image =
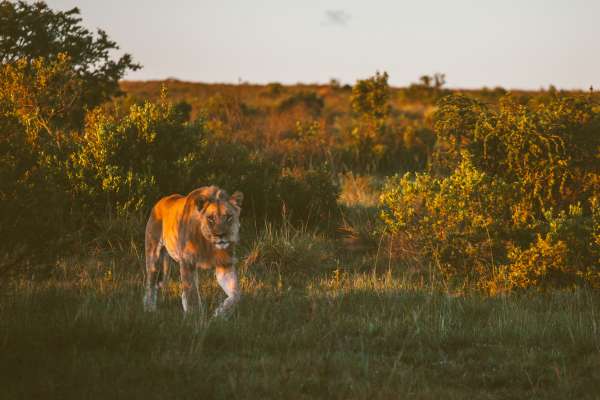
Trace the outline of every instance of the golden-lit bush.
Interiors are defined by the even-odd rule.
[[[115,117],[99,109],[87,114],[85,131],[76,138],[76,149],[71,155],[69,174],[75,194],[90,205],[92,210],[101,210],[105,207],[113,207],[119,214],[146,209],[161,195],[176,192],[189,187],[192,178],[190,174],[192,166],[202,154],[202,145],[206,135],[202,119],[190,124],[186,122],[183,115],[165,99],[158,103],[147,102],[141,106],[132,105],[125,117]]]
[[[532,204],[539,218],[549,208],[562,209],[577,202],[586,202],[591,195],[599,190],[600,159],[597,154],[600,143],[600,112],[593,99],[587,96],[571,97],[552,96],[547,102],[529,106],[508,95],[501,99],[497,110],[493,110],[474,99],[460,95],[451,95],[441,101],[435,116],[435,132],[440,140],[446,144],[447,155],[442,169],[450,169],[460,160],[459,152],[466,149],[472,156],[474,164],[483,171],[502,178],[508,182],[518,182],[522,200]]]
[[[600,249],[597,233],[599,221],[598,205],[595,199],[591,201],[595,212],[590,216],[584,216],[581,205],[571,206],[567,212],[563,211],[556,213],[548,211],[545,216],[545,220],[542,229],[545,233],[538,233],[535,241],[525,248],[509,243],[508,248],[508,262],[502,269],[503,278],[507,280],[510,286],[519,288],[538,287],[544,288],[562,286],[572,286],[582,283],[587,283],[596,287],[600,287],[600,265],[599,261]]]
[[[423,174],[407,175],[390,179],[381,197],[383,222],[389,230],[419,249],[422,259],[439,267],[447,277],[475,280],[480,287],[491,290],[534,287],[538,288],[568,286],[585,283],[595,286],[600,285],[600,267],[598,255],[598,188],[600,166],[597,154],[600,144],[600,112],[590,97],[552,97],[535,105],[527,106],[509,96],[501,100],[498,109],[490,109],[472,98],[464,96],[449,96],[442,100],[434,118],[439,151],[445,152],[430,169],[439,175]]]
[[[71,114],[74,110],[69,106],[80,101],[81,86],[71,68],[69,58],[61,54],[55,62],[39,58],[29,62],[24,59],[0,66],[0,203],[3,215],[0,233],[9,247],[15,243],[37,243],[45,237],[49,241],[56,239],[58,230],[57,221],[64,221],[69,209],[67,190],[64,173],[64,164],[72,147],[71,134],[68,130]]]
[[[445,178],[436,178],[426,173],[408,174],[388,179],[380,199],[382,208],[381,215],[387,229],[393,234],[402,233],[406,239],[412,242],[412,248],[418,248],[423,258],[435,262],[447,276],[453,276],[477,278],[491,274],[491,269],[503,256],[502,241],[508,234],[506,221],[510,219],[510,209],[512,189],[508,184],[493,178],[476,169],[466,157],[452,174]]]

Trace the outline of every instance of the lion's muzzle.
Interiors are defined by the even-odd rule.
[[[231,242],[230,239],[229,241],[226,234],[216,234],[215,233],[213,242],[216,248],[220,250],[223,250],[228,248]]]
[[[218,240],[214,241],[215,248],[220,249],[218,250],[223,250],[228,248],[230,244],[230,241],[223,239],[216,239]]]

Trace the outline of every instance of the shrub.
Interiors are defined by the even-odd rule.
[[[337,198],[339,195],[339,189],[335,184],[329,172],[323,169],[315,169],[307,170],[296,168],[294,169],[284,169],[278,183],[278,198],[286,216],[292,221],[307,224],[321,222],[327,223],[335,219],[337,212]]]
[[[56,239],[61,225],[57,221],[65,222],[65,216],[69,211],[69,200],[63,172],[63,164],[72,148],[69,133],[59,129],[69,117],[69,104],[80,96],[80,82],[74,77],[67,56],[61,56],[53,62],[40,58],[29,63],[25,60],[0,66],[0,162],[0,202],[4,213],[0,230],[1,235],[5,238],[4,244],[10,247],[14,243],[29,244]]]
[[[283,170],[264,157],[241,144],[225,140],[221,135],[211,132],[202,118],[191,123],[185,122],[185,113],[170,104],[164,96],[158,103],[147,102],[142,105],[134,104],[124,116],[116,118],[99,109],[89,114],[85,131],[77,140],[77,149],[71,156],[69,175],[75,196],[88,205],[86,212],[103,212],[107,207],[121,214],[139,211],[145,212],[159,197],[173,193],[185,194],[196,187],[213,184],[218,185],[230,191],[239,190],[245,194],[244,213],[255,218],[280,218],[283,206],[293,220],[317,218],[335,210],[337,192],[327,172],[319,170]]]
[[[181,113],[164,99],[157,103],[147,102],[140,106],[133,104],[124,118],[116,118],[100,110],[88,113],[84,133],[76,139],[77,147],[71,157],[69,174],[76,197],[81,198],[94,212],[103,211],[105,206],[112,207],[120,214],[146,209],[161,195],[182,190],[188,186],[192,178],[190,174],[192,166],[197,160],[206,134],[202,119],[190,124],[184,122]]]
[[[314,118],[315,118],[320,116],[324,106],[324,99],[316,93],[312,91],[301,91],[291,95],[280,102],[276,109],[280,112],[286,112],[296,107],[302,107]]]
[[[458,152],[466,149],[472,156],[474,164],[486,173],[497,176],[508,182],[519,182],[520,195],[524,202],[531,203],[537,217],[541,217],[544,211],[551,208],[565,210],[568,205],[578,202],[586,203],[591,194],[598,191],[600,160],[597,156],[597,150],[600,145],[600,114],[590,97],[555,97],[547,103],[540,104],[535,107],[523,105],[510,96],[504,96],[497,111],[490,110],[482,104],[468,97],[453,95],[443,99],[435,116],[435,131],[439,139],[449,144],[450,157],[445,160],[450,164],[442,166],[450,170],[459,159]]]
[[[332,157],[332,153],[328,144],[329,138],[322,124],[314,120],[304,122],[296,121],[295,129],[286,133],[284,137],[271,147],[270,151],[273,153],[272,158],[277,159],[279,164],[285,167],[299,167],[309,169],[329,162]]]
[[[281,209],[275,206],[277,195],[280,168],[258,153],[250,150],[242,144],[223,141],[216,135],[209,131],[203,144],[201,151],[197,156],[191,170],[191,183],[190,188],[212,184],[219,186],[231,192],[239,190],[244,193],[243,215],[261,219],[274,215],[279,216]]]
[[[467,96],[455,95],[443,98],[434,117],[439,149],[445,149],[446,155],[437,159],[443,163],[432,169],[443,173],[439,178],[426,174],[407,175],[389,180],[381,198],[383,222],[391,232],[415,243],[423,258],[438,265],[447,276],[474,279],[479,286],[487,289],[570,286],[583,283],[599,286],[600,282],[598,239],[598,157],[600,118],[597,108],[590,97],[554,97],[531,107],[508,96],[502,99],[496,111]]]
[[[351,101],[352,109],[355,115],[355,123],[351,135],[351,140],[349,144],[354,160],[353,164],[368,170],[376,169],[379,162],[385,155],[386,147],[382,139],[386,131],[386,119],[390,110],[389,100],[390,96],[390,89],[388,83],[388,75],[385,71],[382,75],[378,71],[375,76],[364,80],[358,80],[352,90]]]
[[[525,288],[532,287],[542,288],[572,286],[583,283],[587,283],[600,288],[600,265],[598,258],[599,252],[597,231],[598,223],[598,203],[593,199],[592,206],[595,210],[592,216],[585,216],[580,205],[570,206],[568,212],[563,211],[556,213],[547,210],[542,230],[546,233],[538,233],[535,241],[525,248],[509,243],[508,262],[502,269],[505,278],[511,287]]]
[[[465,158],[452,174],[445,178],[435,178],[425,173],[407,174],[389,179],[386,183],[381,198],[382,211],[381,216],[387,229],[393,234],[402,234],[420,250],[423,259],[435,262],[448,277],[468,277],[474,279],[490,276],[494,265],[503,258],[502,239],[506,237],[507,232],[506,221],[510,219],[510,204],[512,189],[508,184],[489,176],[475,168],[469,158]]]

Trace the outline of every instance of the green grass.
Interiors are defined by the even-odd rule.
[[[583,289],[545,294],[531,293],[492,298],[475,295],[455,297],[418,282],[399,271],[378,273],[347,268],[343,257],[309,274],[293,274],[274,266],[271,255],[269,266],[258,261],[241,271],[244,298],[236,313],[228,320],[201,321],[182,314],[175,282],[167,290],[155,314],[142,312],[142,272],[129,265],[93,263],[66,265],[62,276],[43,282],[15,281],[3,283],[0,307],[0,370],[1,398],[78,398],[189,398],[200,399],[223,398],[333,398],[337,399],[448,398],[520,399],[527,398],[600,398],[600,294]],[[203,272],[201,292],[210,311],[224,298],[210,272]]]

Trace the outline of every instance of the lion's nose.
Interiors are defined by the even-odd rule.
[[[216,233],[215,236],[219,239],[223,239],[225,236],[225,234],[223,233]]]

